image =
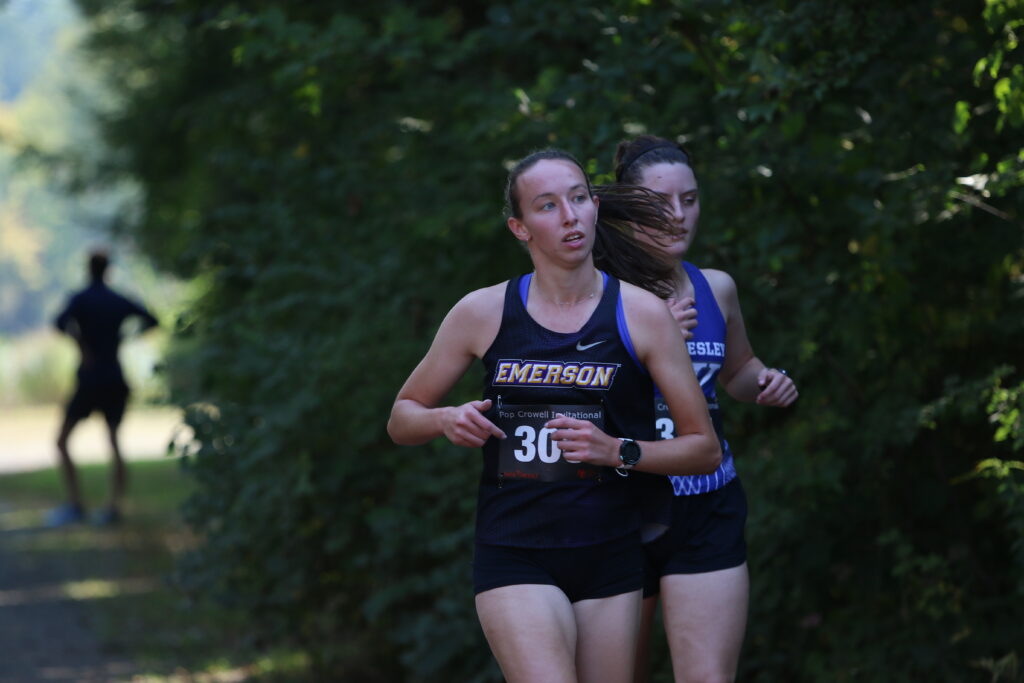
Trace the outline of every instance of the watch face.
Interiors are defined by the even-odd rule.
[[[640,460],[641,452],[639,445],[635,441],[629,440],[623,440],[620,446],[620,458],[624,465],[634,465]]]

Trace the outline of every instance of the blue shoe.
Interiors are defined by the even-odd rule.
[[[45,525],[50,528],[55,528],[77,523],[83,522],[85,518],[85,513],[81,506],[76,504],[66,503],[50,511],[46,516],[45,521]]]
[[[108,506],[97,511],[92,517],[91,521],[94,526],[104,527],[115,526],[121,522],[121,514],[117,508],[112,506]]]

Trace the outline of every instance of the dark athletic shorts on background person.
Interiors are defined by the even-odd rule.
[[[102,412],[107,423],[114,426],[118,425],[122,420],[130,391],[119,373],[117,376],[80,374],[75,391],[66,407],[66,419],[77,422],[88,417],[95,411]]]
[[[673,519],[671,527],[656,539],[644,545],[645,565],[644,598],[659,594],[660,577],[672,574],[696,574],[722,570],[740,566],[746,561],[746,547],[744,530],[747,514],[747,500],[740,481],[736,478],[720,489],[704,494],[676,497],[673,502]]]
[[[643,553],[638,533],[626,537],[588,546],[564,548],[522,548],[476,543],[473,565],[474,594],[478,594],[491,589],[512,585],[531,584],[553,585],[562,590],[571,602],[608,597],[641,589],[643,584]]]

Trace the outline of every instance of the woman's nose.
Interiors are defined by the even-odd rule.
[[[574,225],[578,220],[575,209],[572,205],[565,201],[562,205],[562,216],[564,225]]]
[[[673,218],[681,222],[685,220],[685,213],[683,210],[681,202],[678,198],[674,198],[671,202],[672,214]]]

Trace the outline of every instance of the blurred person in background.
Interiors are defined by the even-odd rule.
[[[108,501],[93,515],[92,522],[102,526],[117,524],[121,518],[121,501],[126,487],[126,470],[117,434],[126,407],[129,391],[118,356],[122,335],[122,323],[131,318],[139,318],[141,332],[155,327],[159,322],[144,306],[117,293],[105,284],[110,259],[105,251],[94,251],[89,255],[88,266],[90,280],[88,286],[73,294],[55,321],[56,328],[76,340],[81,355],[75,390],[66,406],[64,418],[57,441],[61,472],[67,497],[65,503],[51,511],[47,518],[47,525],[53,527],[84,521],[86,516],[75,466],[68,451],[68,438],[77,424],[97,410],[103,414],[107,425],[112,453],[112,469]]]

